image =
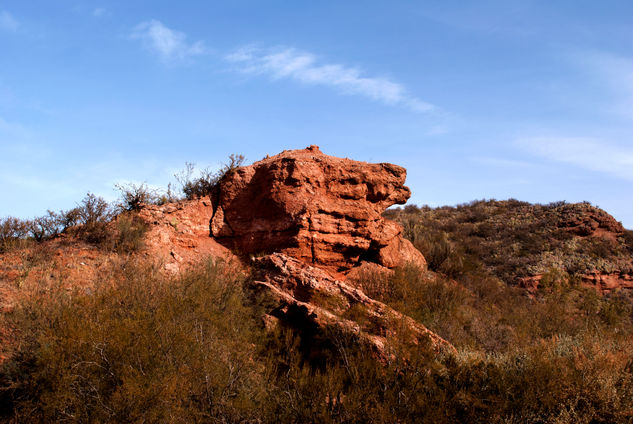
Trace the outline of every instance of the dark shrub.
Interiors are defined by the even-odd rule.
[[[103,243],[108,239],[110,232],[108,228],[108,224],[114,216],[114,212],[110,204],[101,197],[88,193],[77,207],[70,211],[73,220],[77,224],[70,229],[76,236],[85,241],[92,244],[99,244]]]
[[[46,215],[32,219],[26,222],[27,229],[30,235],[34,240],[39,242],[54,236],[60,234],[64,227],[63,224],[63,218],[58,214],[52,211],[48,210]]]
[[[245,156],[238,154],[231,154],[229,157],[229,162],[223,165],[221,169],[214,173],[208,168],[203,169],[198,176],[194,176],[194,164],[187,162],[184,170],[174,175],[181,186],[182,191],[186,198],[190,200],[196,198],[212,195],[219,181],[226,175],[231,173],[245,162]]]
[[[27,236],[28,232],[27,222],[14,217],[8,217],[4,218],[0,218],[0,252],[7,250],[19,244],[19,242]]]
[[[151,204],[155,204],[159,202],[160,197],[157,191],[148,187],[146,183],[142,183],[138,185],[133,183],[129,183],[127,184],[115,184],[115,188],[120,192],[120,202],[119,207],[125,211],[139,211],[144,205]]]

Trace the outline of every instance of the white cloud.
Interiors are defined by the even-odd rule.
[[[615,112],[629,119],[633,119],[633,58],[627,57],[601,52],[585,52],[576,56],[576,61],[599,82],[608,89],[604,91],[611,91],[611,95],[605,100]]]
[[[365,76],[357,69],[338,64],[319,64],[316,57],[312,54],[298,51],[290,48],[273,51],[267,51],[251,48],[242,48],[227,56],[225,59],[240,66],[240,70],[247,73],[269,75],[275,79],[289,78],[305,84],[335,87],[345,94],[353,94],[363,96],[390,105],[404,107],[415,112],[428,112],[434,109],[434,106],[408,94],[404,86],[385,78],[369,77]]]
[[[13,15],[6,11],[0,11],[0,29],[13,32],[17,31],[19,27],[19,23],[13,16]]]
[[[101,17],[106,16],[107,12],[106,9],[102,8],[95,8],[92,13],[93,16],[96,17]]]
[[[476,156],[468,159],[474,162],[482,164],[491,166],[516,169],[517,168],[532,168],[538,165],[534,164],[536,163],[526,161],[511,159],[495,157],[488,157]]]
[[[633,148],[611,144],[599,139],[578,137],[534,137],[519,139],[516,143],[519,147],[550,160],[568,163],[590,170],[608,174],[620,178],[633,181]]]
[[[20,124],[12,122],[9,122],[0,117],[0,135],[15,137],[24,138],[30,136],[31,132],[29,129]]]
[[[194,56],[204,54],[207,50],[202,42],[188,43],[186,39],[186,34],[170,29],[157,20],[152,20],[138,24],[132,33],[132,38],[141,40],[146,47],[158,55],[163,61],[167,62],[184,59]]]

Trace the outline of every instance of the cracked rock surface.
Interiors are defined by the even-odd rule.
[[[425,258],[401,235],[401,225],[382,217],[382,212],[391,205],[405,203],[410,196],[410,189],[405,186],[406,170],[399,166],[386,163],[373,164],[325,155],[315,145],[305,149],[287,151],[232,171],[221,180],[214,204],[214,213],[211,222],[211,233],[218,242],[242,255],[264,254],[279,252],[333,272],[345,273],[365,260],[390,268],[396,267],[407,260],[425,266]]]

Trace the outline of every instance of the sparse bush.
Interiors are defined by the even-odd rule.
[[[111,281],[105,281],[90,294],[49,291],[18,306],[9,317],[20,340],[10,360],[0,365],[0,413],[14,422],[138,422],[250,422],[273,423],[321,422],[341,423],[364,422],[384,423],[521,422],[629,422],[633,380],[630,312],[620,298],[591,298],[598,304],[584,307],[578,301],[589,298],[572,287],[566,296],[551,292],[533,300],[510,287],[483,277],[463,279],[465,287],[409,266],[378,275],[389,288],[380,299],[418,319],[459,347],[457,354],[439,355],[424,341],[415,346],[389,333],[385,356],[377,356],[355,333],[327,327],[297,327],[303,332],[282,325],[264,336],[259,323],[261,307],[242,292],[245,276],[230,267],[215,262],[177,279],[166,279],[151,268],[128,265],[108,271]]]
[[[550,268],[547,272],[543,274],[539,282],[539,288],[552,291],[553,290],[559,290],[564,289],[569,286],[570,277],[568,273],[558,268]]]
[[[164,192],[158,194],[158,198],[156,199],[155,203],[159,205],[163,205],[169,203],[174,203],[182,200],[173,190],[172,183],[168,183],[167,190]]]
[[[115,188],[120,192],[120,202],[119,207],[124,211],[138,211],[145,205],[159,203],[160,197],[157,191],[148,187],[146,183],[137,184],[131,183],[127,184],[115,184]]]
[[[114,212],[110,204],[101,197],[88,193],[77,207],[67,213],[69,220],[73,219],[75,226],[71,230],[77,237],[89,243],[98,245],[103,243],[110,237],[110,232],[108,228],[108,224],[114,216]]]
[[[426,233],[422,228],[418,228],[415,232],[413,243],[416,248],[421,251],[427,261],[429,269],[433,271],[440,272],[451,277],[456,277],[462,273],[464,264],[463,254],[457,248],[449,239],[447,234],[443,232],[432,234]]]
[[[3,405],[12,404],[15,422],[194,422],[199,421],[254,422],[257,402],[265,395],[260,362],[255,361],[256,320],[247,307],[242,288],[243,275],[218,263],[211,263],[198,271],[173,281],[162,278],[143,268],[126,271],[123,281],[114,287],[105,285],[90,296],[65,296],[62,292],[51,299],[51,294],[23,305],[13,313],[14,325],[21,329],[21,344],[12,361],[2,365],[0,394]]]
[[[8,217],[4,218],[0,218],[0,242],[8,241],[25,237],[27,233],[27,230],[25,222],[17,218],[13,217]]]
[[[569,268],[595,260],[597,248],[586,240],[545,230],[556,220],[559,206],[546,208],[515,201],[479,201],[453,208],[393,209],[393,217],[404,223],[405,233],[425,251],[437,274],[408,264],[394,270],[368,271],[352,282],[368,295],[417,320],[456,346],[458,354],[437,354],[425,340],[414,346],[398,330],[380,329],[387,350],[381,355],[367,346],[356,332],[315,325],[300,313],[310,313],[298,306],[297,319],[281,320],[272,332],[262,332],[261,314],[274,308],[270,300],[244,294],[250,278],[230,266],[214,261],[180,277],[167,278],[154,267],[135,264],[135,255],[120,255],[89,292],[67,292],[63,274],[53,287],[41,288],[1,317],[10,324],[13,350],[0,367],[0,422],[153,422],[350,423],[361,422],[384,423],[631,423],[633,390],[633,310],[630,293],[616,291],[604,296],[575,282]],[[110,214],[90,195],[74,210],[61,214],[60,227],[74,230],[89,222],[102,222],[110,235],[100,246],[123,253],[141,249],[146,225],[135,212],[125,212],[110,223]],[[359,323],[363,329],[372,329],[373,319],[364,308],[344,308],[331,297],[314,295],[312,301]],[[527,296],[525,291],[503,283],[526,269],[539,271],[546,289]],[[25,259],[37,262],[55,254],[47,244],[36,244]],[[629,232],[607,248],[624,258]],[[4,234],[13,240],[20,223],[10,221]]]
[[[414,214],[419,212],[419,211],[418,207],[414,204],[409,204],[411,205],[407,205],[403,208],[403,212],[407,214]]]
[[[81,212],[79,207],[74,208],[67,211],[60,211],[61,224],[63,229],[62,232],[64,232],[77,225],[81,222]]]
[[[542,274],[555,265],[572,275],[592,270],[605,270],[626,272],[630,267],[630,255],[633,250],[633,237],[628,230],[614,241],[604,237],[579,235],[594,231],[590,225],[578,224],[582,217],[592,216],[599,220],[610,219],[605,212],[587,203],[571,204],[556,202],[546,205],[535,205],[510,199],[506,201],[476,201],[454,207],[420,208],[417,214],[406,213],[402,210],[392,209],[386,215],[403,225],[403,234],[426,255],[430,268],[456,278],[465,273],[481,268],[510,284],[517,284],[522,277]]]
[[[116,231],[112,241],[112,248],[119,253],[129,253],[137,251],[143,247],[144,237],[148,229],[147,224],[135,214],[124,214],[119,216],[116,222]]]
[[[178,181],[185,196],[188,200],[212,195],[219,181],[226,175],[231,173],[245,162],[245,156],[238,154],[231,154],[229,157],[229,162],[223,165],[217,172],[213,172],[208,168],[203,169],[198,176],[194,176],[195,168],[195,164],[187,162],[184,170],[174,175],[177,181]]]
[[[26,237],[28,233],[27,223],[24,221],[14,217],[7,217],[5,218],[0,218],[0,251],[8,250]]]
[[[625,245],[629,253],[633,253],[633,230],[625,230],[625,231],[622,237],[624,245]]]
[[[112,208],[104,198],[88,193],[76,209],[79,217],[79,223],[83,225],[99,222],[107,222],[112,218],[113,214]]]
[[[32,219],[26,222],[26,226],[29,233],[34,240],[40,242],[44,240],[60,234],[63,229],[63,220],[60,215],[52,211],[48,210],[46,215]]]

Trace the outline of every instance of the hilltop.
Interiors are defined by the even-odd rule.
[[[406,169],[390,163],[372,164],[329,156],[314,147],[286,151],[245,166],[237,155],[218,173],[181,177],[183,199],[170,192],[159,195],[142,186],[123,187],[121,203],[115,207],[90,194],[75,208],[28,221],[6,218],[0,224],[0,248],[0,418],[8,422],[58,421],[85,422],[511,422],[626,422],[633,417],[629,401],[633,393],[632,306],[630,296],[631,234],[605,212],[587,204],[532,205],[516,201],[482,201],[456,207],[387,209],[407,202]]]
[[[384,214],[404,226],[404,235],[425,253],[432,269],[451,274],[484,270],[509,284],[527,288],[532,291],[565,281],[587,285],[603,293],[619,289],[633,290],[633,231],[626,229],[608,213],[588,203],[571,204],[560,202],[542,205],[512,200],[481,200],[453,207],[446,206],[437,208],[409,206],[403,209],[390,209]]]

